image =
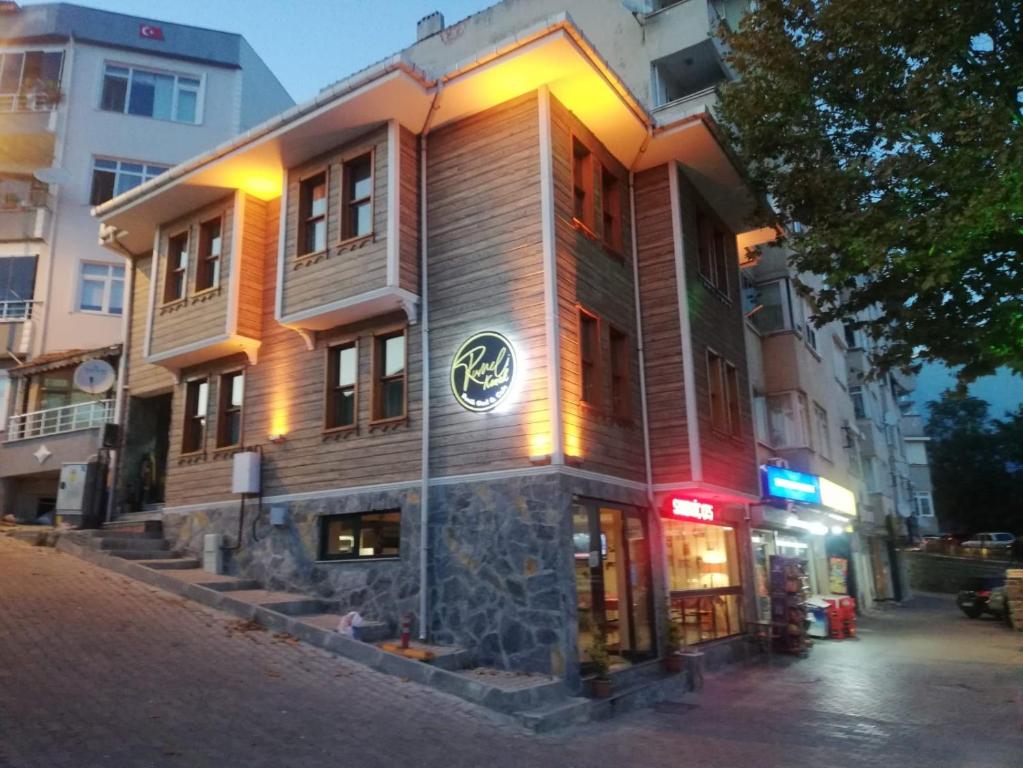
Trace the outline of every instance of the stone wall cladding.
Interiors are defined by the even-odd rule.
[[[467,649],[476,665],[552,674],[578,684],[576,596],[572,536],[572,503],[575,496],[646,507],[645,493],[627,486],[548,472],[491,481],[436,485],[430,487],[430,640]],[[289,502],[285,505],[267,504],[253,527],[254,505],[245,511],[244,549],[227,560],[228,571],[259,581],[268,589],[299,592],[327,600],[340,611],[357,610],[367,618],[389,622],[395,633],[402,615],[419,616],[420,498],[418,488]],[[394,509],[402,509],[401,557],[397,560],[317,562],[321,516]],[[164,534],[175,551],[201,556],[204,533],[222,533],[228,545],[236,542],[239,508],[221,505],[207,510],[167,510],[163,516]],[[663,602],[659,527],[654,522],[650,530],[656,604]],[[269,506],[288,506],[288,523],[277,530],[268,525]]]
[[[354,609],[368,619],[388,622],[396,633],[402,615],[418,613],[420,531],[419,490],[401,490],[322,498],[271,505],[288,507],[287,525],[277,530],[268,524],[270,504],[264,504],[264,512],[254,521],[255,505],[246,509],[243,537],[245,544],[241,552],[229,554],[225,566],[229,572],[258,580],[266,589],[298,592],[321,598],[343,613]],[[328,515],[389,510],[400,509],[402,513],[400,558],[362,561],[319,561],[320,519]],[[173,550],[201,557],[204,533],[222,533],[227,545],[233,545],[237,538],[239,509],[220,506],[211,510],[165,511],[163,518],[164,534]]]
[[[469,648],[479,665],[566,675],[570,643],[574,641],[575,590],[572,566],[570,502],[557,475],[547,474],[483,483],[431,486],[431,632],[435,641]]]

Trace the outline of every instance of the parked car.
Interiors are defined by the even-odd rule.
[[[1013,534],[1005,532],[983,532],[977,534],[960,545],[965,548],[1009,549],[1016,539]]]
[[[985,612],[998,618],[1005,619],[1008,605],[1006,597],[1005,580],[1001,577],[976,577],[969,580],[959,592],[957,596],[957,605],[968,618],[980,618]]]

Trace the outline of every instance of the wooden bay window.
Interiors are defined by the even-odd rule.
[[[299,256],[321,252],[326,249],[327,235],[327,213],[328,175],[325,170],[301,180],[299,191],[299,215],[298,252]]]
[[[373,153],[370,152],[343,163],[343,216],[341,237],[342,241],[369,236],[373,231],[373,172],[372,167]]]
[[[407,416],[407,386],[406,341],[405,329],[380,335],[374,339],[374,357],[373,361],[374,381],[374,403],[373,414],[374,421],[399,420]]]
[[[580,367],[581,401],[593,407],[599,407],[601,403],[600,370],[600,345],[599,322],[598,318],[584,310],[580,309],[579,314],[579,353]]]
[[[609,329],[612,414],[616,419],[625,420],[631,418],[631,402],[629,382],[629,347],[627,335],[613,326]]]
[[[168,241],[168,251],[165,275],[164,296],[165,303],[177,301],[185,297],[188,266],[189,233],[185,231],[170,237]]]
[[[354,342],[328,347],[327,356],[327,380],[325,428],[329,430],[351,428],[356,425],[357,415],[358,345]]]
[[[608,168],[602,166],[602,184],[603,238],[605,246],[616,253],[622,252],[621,212],[620,181]]]
[[[219,284],[222,249],[222,219],[220,217],[201,223],[199,230],[199,249],[196,267],[195,288],[197,292],[214,288]]]
[[[216,444],[218,448],[232,447],[241,445],[242,419],[242,412],[244,393],[244,373],[240,371],[228,373],[220,376],[217,424],[217,439]]]
[[[185,392],[185,415],[183,427],[182,448],[182,454],[199,453],[203,449],[205,442],[205,433],[208,405],[209,384],[207,379],[203,378],[187,382]]]
[[[594,188],[592,157],[590,150],[577,139],[573,137],[572,144],[573,166],[573,184],[574,198],[573,211],[574,219],[592,232],[594,228],[594,202],[593,198]]]

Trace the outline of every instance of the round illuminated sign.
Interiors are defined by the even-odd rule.
[[[475,334],[464,342],[458,349],[452,361],[450,380],[452,392],[460,405],[470,411],[483,412],[493,410],[509,395],[516,373],[516,361],[514,348],[509,340],[499,333],[487,331]]]

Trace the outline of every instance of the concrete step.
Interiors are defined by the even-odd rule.
[[[168,543],[161,538],[144,537],[120,537],[95,537],[90,542],[93,548],[111,551],[123,550],[144,551],[162,551],[170,549]]]
[[[192,558],[180,558],[178,559],[169,559],[148,561],[142,560],[139,564],[155,570],[186,570],[199,569],[200,565],[199,560]]]
[[[390,624],[383,622],[365,620],[363,625],[358,628],[356,639],[368,643],[376,643],[390,638],[392,634]],[[295,621],[329,632],[336,632],[341,618],[341,614],[329,612],[295,616]]]
[[[168,575],[181,583],[195,585],[219,592],[224,592],[259,589],[260,584],[253,579],[244,579],[233,576],[208,572],[199,568],[171,571]]]
[[[122,528],[108,528],[81,530],[73,531],[73,535],[82,539],[107,539],[111,538],[120,539],[158,539],[162,538],[162,532],[156,530],[146,531],[138,531]]]
[[[113,530],[143,532],[153,532],[162,533],[162,516],[158,513],[153,514],[145,513],[137,516],[125,515],[113,521],[104,524],[102,530]]]
[[[166,550],[150,550],[128,549],[124,550],[117,549],[108,551],[109,555],[129,560],[166,560],[178,558],[176,554]]]
[[[250,606],[262,606],[287,616],[298,616],[323,613],[327,606],[323,601],[298,594],[272,591],[260,589],[235,590],[224,596],[224,603],[234,602]]]

